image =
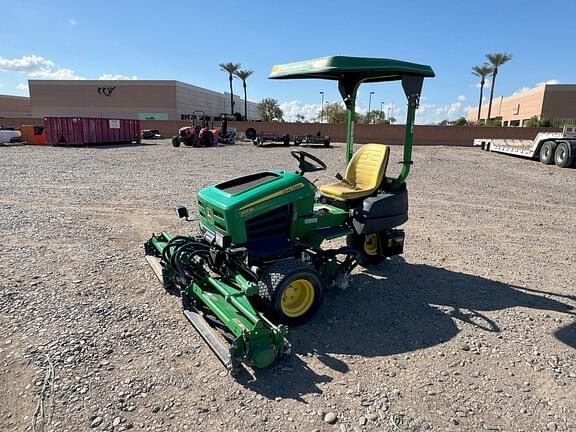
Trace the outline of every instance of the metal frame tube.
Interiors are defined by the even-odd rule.
[[[404,150],[403,155],[402,168],[398,177],[393,182],[391,186],[391,190],[395,190],[399,189],[407,177],[410,171],[410,167],[412,163],[411,159],[413,143],[413,130],[416,107],[418,106],[409,99],[406,124],[405,129]]]

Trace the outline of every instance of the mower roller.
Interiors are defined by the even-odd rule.
[[[404,232],[397,228],[408,220],[408,195],[405,181],[410,171],[414,119],[424,78],[435,76],[429,66],[393,60],[336,56],[274,66],[269,79],[335,79],[347,109],[346,146],[346,171],[344,176],[336,174],[337,182],[317,187],[303,175],[307,173],[326,169],[324,162],[307,152],[296,150],[290,152],[298,162],[298,171],[270,170],[232,179],[200,190],[197,195],[199,229],[195,235],[173,236],[167,233],[152,236],[145,244],[146,259],[166,288],[180,294],[185,315],[219,358],[231,372],[236,372],[242,364],[256,368],[266,368],[279,357],[289,353],[288,327],[304,324],[313,317],[321,305],[325,290],[336,287],[347,288],[352,270],[359,264],[366,267],[403,252]],[[388,146],[381,144],[365,144],[353,155],[353,132],[356,93],[360,83],[400,80],[408,101],[402,168],[397,179],[385,176],[390,152]],[[323,248],[324,240],[346,238],[346,246],[331,249]],[[189,220],[188,209],[179,207],[178,215]]]

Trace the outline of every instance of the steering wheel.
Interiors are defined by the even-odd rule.
[[[317,171],[326,170],[327,166],[324,162],[315,156],[309,153],[299,150],[292,150],[291,155],[299,162],[300,176],[307,172],[312,172]],[[312,163],[305,159],[309,159],[316,163]]]

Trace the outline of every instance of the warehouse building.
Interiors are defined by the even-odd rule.
[[[31,105],[30,98],[26,97],[15,96],[5,95],[0,95],[0,118],[22,118],[31,117],[32,113],[32,109]]]
[[[27,117],[40,118],[49,116],[92,117],[161,120],[190,120],[195,112],[202,111],[211,118],[217,117],[224,113],[230,113],[230,93],[220,93],[178,81],[156,80],[116,80],[112,81],[94,80],[29,80],[30,99],[11,96],[0,96],[0,117]],[[248,101],[248,119],[253,120],[259,119],[256,110],[256,103]],[[244,115],[244,101],[235,94],[234,111]]]
[[[497,97],[493,99],[490,118],[494,120],[500,120],[503,126],[524,126],[531,117],[535,116],[539,119],[546,118],[550,119],[552,126],[560,127],[564,125],[576,125],[576,85],[546,84],[519,93],[508,97]],[[488,103],[481,106],[481,122],[485,122],[488,114]],[[468,116],[468,121],[477,121],[478,107],[469,111]]]

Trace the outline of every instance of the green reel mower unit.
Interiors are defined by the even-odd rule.
[[[167,289],[180,294],[185,315],[221,361],[234,373],[242,365],[263,369],[291,350],[287,339],[288,327],[303,324],[312,318],[320,307],[325,290],[336,287],[346,288],[350,280],[349,275],[358,264],[365,266],[377,264],[386,258],[403,252],[404,232],[398,227],[408,220],[408,195],[405,181],[410,169],[414,117],[424,77],[434,77],[431,67],[393,60],[348,57],[327,57],[273,67],[270,79],[309,78],[336,80],[347,109],[346,160],[346,176],[337,175],[338,182],[317,187],[305,177],[306,173],[327,169],[323,161],[308,153],[296,150],[291,152],[298,164],[299,171],[270,170],[232,179],[200,190],[197,195],[199,230],[195,236],[154,235],[144,244],[147,261]],[[356,92],[361,82],[401,80],[408,102],[408,109],[402,170],[397,178],[385,177],[390,153],[388,146],[381,144],[365,144],[353,155],[353,129]],[[324,240],[346,238],[344,247],[323,249]],[[179,208],[179,216],[188,218],[187,209]]]

